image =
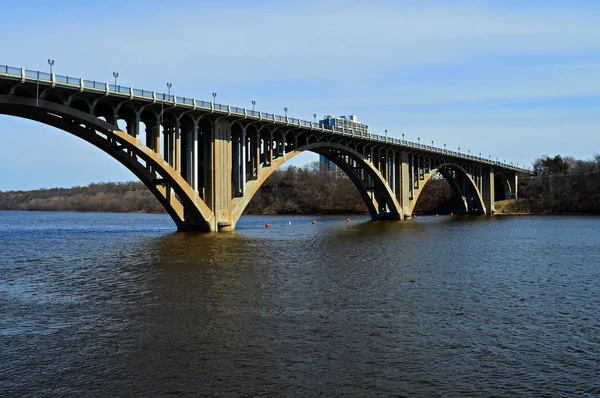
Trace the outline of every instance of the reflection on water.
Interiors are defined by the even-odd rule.
[[[243,217],[236,232],[217,234],[174,233],[168,216],[150,215],[0,212],[0,392],[1,396],[128,395],[326,395],[375,396],[482,395],[599,394],[600,318],[596,309],[600,283],[599,218],[576,217],[425,217],[409,222],[372,222],[366,218],[322,217],[312,226],[310,217]]]

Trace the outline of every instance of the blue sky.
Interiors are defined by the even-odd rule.
[[[585,1],[376,1],[176,1],[4,1],[0,6],[2,11],[0,64],[47,71],[47,58],[55,59],[54,72],[94,80],[112,81],[112,71],[119,71],[119,84],[158,91],[166,91],[166,82],[172,82],[172,93],[209,101],[214,90],[220,103],[250,107],[254,99],[259,110],[282,114],[285,106],[289,116],[312,120],[312,114],[356,114],[375,134],[387,129],[390,136],[431,143],[512,162],[528,165],[538,156],[558,154],[588,159],[600,151],[600,1]],[[106,154],[69,134],[34,122],[0,115],[0,190],[83,185],[93,182],[134,180],[135,176]],[[290,162],[299,166],[316,159],[315,155],[301,155]]]

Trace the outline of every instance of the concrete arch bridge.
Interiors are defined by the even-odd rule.
[[[363,198],[373,219],[397,220],[410,218],[423,187],[436,172],[440,172],[453,188],[457,213],[493,214],[495,200],[517,197],[518,174],[531,172],[522,168],[440,148],[377,135],[320,127],[316,121],[308,121],[220,104],[89,80],[0,65],[0,113],[37,121],[68,132],[103,150],[130,170],[150,189],[174,220],[178,230],[223,231],[233,230],[245,207],[271,173],[294,156],[304,151],[312,151],[328,158],[351,179]]]

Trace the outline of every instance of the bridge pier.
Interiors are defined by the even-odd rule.
[[[402,209],[402,212],[404,216],[404,219],[411,219],[410,208],[411,190],[415,190],[414,187],[411,189],[409,175],[411,168],[409,164],[409,155],[408,151],[401,151],[400,154],[400,159],[397,166],[398,168],[399,181],[399,185],[398,200]]]
[[[482,190],[482,195],[485,208],[485,213],[489,215],[493,215],[495,211],[494,205],[495,197],[495,192],[494,188],[495,182],[495,176],[494,167],[490,166],[487,170],[483,167]]]
[[[207,197],[212,205],[208,204],[214,214],[214,225],[212,226],[215,231],[230,231],[234,229],[235,223],[232,216],[232,179],[230,178],[232,171],[232,158],[231,153],[232,145],[230,137],[231,129],[231,123],[224,118],[219,118],[214,123],[213,128],[212,153],[210,167],[211,182]]]

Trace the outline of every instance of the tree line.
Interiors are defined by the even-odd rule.
[[[366,214],[368,210],[358,191],[350,179],[342,172],[328,170],[316,161],[303,167],[292,166],[274,171],[252,199],[246,209],[244,214]],[[0,210],[74,211],[87,212],[134,212],[163,213],[164,209],[148,189],[140,182],[125,182],[123,183],[96,183],[70,188],[57,188],[28,191],[16,191],[0,192]],[[442,179],[427,184],[418,204],[417,212],[426,212],[433,209],[451,197],[450,186]]]
[[[516,205],[526,212],[537,213],[562,214],[600,214],[600,155],[596,155],[592,160],[581,160],[570,157],[563,157],[557,155],[553,157],[545,156],[537,158],[533,164],[533,168],[537,175],[533,177],[520,180],[519,191],[520,199]]]
[[[146,187],[140,182],[126,182],[122,183],[93,183],[86,186],[79,186],[71,188],[62,188],[42,189],[30,191],[14,191],[0,192],[0,210],[23,210],[56,211],[101,212],[140,212],[157,213],[164,212],[164,208]]]
[[[302,167],[291,166],[274,171],[247,206],[245,214],[367,214],[367,208],[358,191],[349,178],[341,172],[324,168],[322,164],[316,162]],[[510,202],[505,211],[512,212],[566,214],[600,214],[600,155],[590,160],[581,160],[557,155],[553,157],[543,156],[534,161],[533,166],[537,175],[533,177],[522,176],[519,180],[519,200]],[[91,212],[136,212],[161,213],[165,210],[147,188],[140,181],[119,183],[95,183],[82,187],[43,189],[28,191],[14,191],[0,192],[0,210],[86,211]],[[447,207],[452,197],[450,185],[439,175],[435,175],[424,187],[414,211],[418,213],[446,213],[452,210]]]

